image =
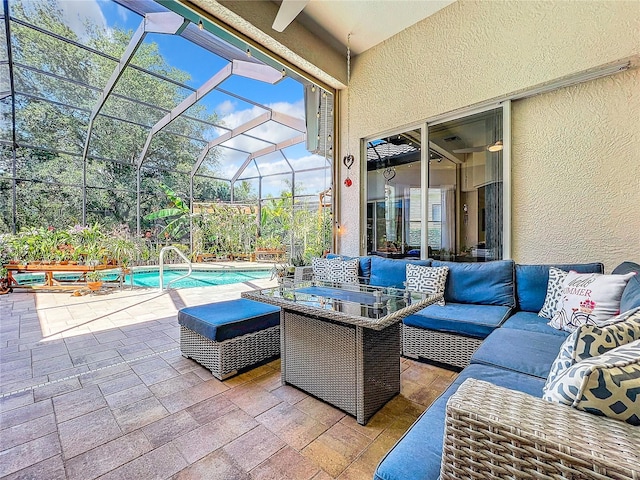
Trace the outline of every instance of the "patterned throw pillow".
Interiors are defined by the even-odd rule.
[[[328,260],[324,258],[312,258],[312,267],[313,271],[314,279],[324,281],[326,278],[326,265]]]
[[[444,295],[446,280],[448,275],[449,267],[445,266],[437,267],[430,267],[411,264],[406,264],[406,289],[413,291],[430,294],[440,294]],[[436,304],[445,305],[444,299],[443,299]]]
[[[562,308],[562,284],[568,272],[554,267],[549,267],[549,277],[545,299],[542,308],[538,314],[541,317],[551,319]]]
[[[575,364],[554,380],[544,391],[543,398],[549,401],[567,405],[594,414],[618,419],[640,427],[640,339],[630,343],[616,348],[599,356],[590,358]]]
[[[327,261],[327,268],[326,275],[329,281],[340,283],[344,283],[357,284],[359,280],[358,275],[359,258],[355,258],[350,260],[332,259]]]
[[[620,299],[628,281],[636,273],[631,273],[624,275],[607,275],[595,273],[582,274],[570,271],[566,276],[562,286],[563,302],[562,307],[550,321],[549,325],[555,328],[573,332],[579,325],[588,324],[600,325],[605,321],[613,317],[619,313]]]
[[[556,359],[553,363],[545,385],[545,389],[560,375],[569,368],[580,361],[600,355],[617,347],[640,339],[640,306],[621,314],[609,320],[602,326],[584,324],[579,327],[565,340]]]
[[[358,274],[359,258],[347,260],[343,260],[339,258],[331,259],[322,259],[316,258],[311,261],[315,279],[328,282],[343,283],[357,284],[359,280]]]

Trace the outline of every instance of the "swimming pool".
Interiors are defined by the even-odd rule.
[[[193,270],[191,275],[170,285],[171,288],[189,288],[224,285],[245,282],[258,279],[270,278],[272,273],[268,270]],[[159,273],[157,269],[146,271],[135,271],[133,277],[133,282],[134,286],[154,288],[159,288]],[[173,280],[187,274],[186,270],[165,269],[163,276],[163,282],[165,287]],[[125,284],[130,285],[130,277],[127,275],[125,279]]]
[[[224,285],[245,282],[260,279],[271,278],[271,270],[230,269],[218,270],[193,270],[190,276],[171,284],[170,288],[189,288]],[[133,277],[133,285],[138,287],[159,288],[159,272],[157,268],[135,269]],[[44,281],[44,274],[35,273],[14,274],[15,279],[21,285],[41,285]],[[165,287],[173,280],[187,274],[187,269],[168,269],[164,269],[163,282]],[[80,279],[79,274],[63,273],[54,273],[54,279],[73,283]],[[106,282],[115,282],[118,278],[118,273],[114,271],[105,271],[103,277]],[[125,285],[131,285],[131,277],[127,275],[124,282]]]

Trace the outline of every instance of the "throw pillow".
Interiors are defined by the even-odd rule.
[[[563,300],[562,307],[550,321],[549,325],[555,328],[572,332],[579,326],[583,324],[590,324],[599,325],[618,314],[622,294],[629,279],[633,277],[634,273],[623,275],[607,275],[595,273],[581,274],[571,271],[566,276],[562,286]]]
[[[347,260],[336,258],[334,259],[312,259],[312,265],[314,272],[314,278],[318,280],[337,283],[341,283],[358,284],[358,272],[359,258]]]
[[[546,296],[542,308],[538,314],[541,317],[552,319],[557,312],[561,309],[563,296],[562,291],[562,284],[568,272],[554,267],[549,267],[549,278],[547,286]]]
[[[328,275],[333,282],[344,283],[357,284],[359,280],[358,273],[359,259],[357,258],[347,260],[329,260],[327,264]]]
[[[430,294],[439,294],[444,295],[445,288],[449,267],[445,266],[437,267],[430,267],[411,264],[406,264],[406,282],[405,286],[407,290]],[[443,306],[445,303],[444,298],[436,303]]]
[[[552,382],[544,391],[543,398],[549,401],[567,405],[594,414],[618,419],[640,427],[640,339],[628,344],[620,346],[601,355],[584,360],[572,366]]]
[[[326,280],[326,269],[327,259],[323,258],[312,258],[312,267],[313,271],[314,279],[323,281]]]
[[[580,361],[600,355],[617,347],[640,339],[640,306],[621,314],[611,319],[601,326],[585,324],[578,327],[564,342],[556,359],[552,365],[545,385],[545,389],[559,376],[572,366]]]

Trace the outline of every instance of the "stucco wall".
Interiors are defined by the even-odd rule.
[[[611,77],[593,81],[513,103],[513,152],[512,185],[513,189],[512,214],[514,236],[513,255],[519,262],[528,263],[571,261],[603,261],[608,271],[624,260],[640,260],[640,72],[635,70]]]
[[[431,117],[624,58],[640,54],[640,2],[491,1],[471,2],[461,0],[355,58],[350,85],[351,138],[342,142],[342,151],[349,150],[359,159],[358,139],[411,125]],[[640,261],[640,171],[640,106],[638,70],[513,103],[512,127],[513,223],[512,257],[519,262],[602,260],[608,270],[627,258]],[[361,237],[359,218],[360,183],[355,165],[351,170],[354,183],[350,189],[340,185],[341,209],[339,251],[348,254],[358,254]],[[548,142],[550,137],[560,141],[560,149]],[[341,119],[346,126],[346,108]]]

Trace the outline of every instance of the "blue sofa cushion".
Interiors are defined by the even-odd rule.
[[[612,274],[626,274],[632,272],[636,272],[636,275],[630,279],[622,295],[620,303],[620,311],[624,312],[640,306],[640,265],[632,262],[624,262],[613,270]]]
[[[260,302],[244,299],[232,300],[191,307],[181,308],[178,314],[178,323],[207,338],[219,342],[278,325],[280,321],[280,308]]]
[[[531,312],[539,312],[544,304],[549,276],[549,267],[555,267],[565,271],[573,270],[579,273],[604,273],[604,267],[602,263],[587,263],[583,264],[557,264],[535,265],[522,265],[516,264],[515,269],[517,303],[519,310]]]
[[[448,266],[449,270],[445,292],[445,302],[490,305],[500,305],[515,308],[514,264],[513,260],[501,260],[478,263],[469,263],[447,262],[434,260],[431,266]]]
[[[358,275],[362,278],[363,283],[368,284],[371,274],[371,258],[367,256],[359,257],[353,257],[345,256],[329,253],[326,257],[327,259],[340,258],[344,260],[349,260],[355,258],[359,258],[359,271]]]
[[[477,364],[490,365],[538,377],[545,381],[566,337],[521,330],[499,328],[488,336],[471,358],[471,364]]]
[[[504,306],[448,303],[444,306],[436,305],[430,305],[414,314],[404,318],[403,323],[409,326],[459,334],[470,337],[485,338],[509,316],[511,308]]]
[[[501,327],[509,329],[516,329],[559,336],[565,338],[568,336],[569,332],[559,330],[548,325],[548,319],[539,316],[537,313],[525,311],[519,311],[515,313],[504,322]]]
[[[541,397],[544,381],[532,376],[518,374],[512,371],[483,365],[470,365],[462,371],[454,382],[418,419],[382,460],[375,471],[374,480],[405,480],[409,479],[434,480],[438,478],[440,473],[446,404],[451,396],[468,377],[487,381],[499,386],[521,391],[537,397]]]
[[[371,267],[370,284],[376,286],[400,288],[404,288],[404,283],[406,279],[406,265],[409,263],[419,265],[427,266],[431,265],[431,260],[401,259],[389,259],[373,255],[370,257],[371,263]]]

